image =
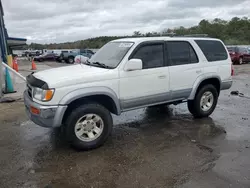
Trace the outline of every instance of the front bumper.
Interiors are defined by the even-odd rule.
[[[26,113],[30,119],[32,121],[36,124],[43,127],[59,127],[63,124],[62,123],[63,116],[67,108],[67,106],[47,106],[39,104],[33,101],[29,96],[27,90],[24,93],[24,101]],[[33,107],[39,110],[41,112],[38,114],[33,114],[30,109]]]

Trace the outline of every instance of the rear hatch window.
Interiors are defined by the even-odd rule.
[[[219,61],[226,60],[228,59],[228,55],[227,51],[224,46],[220,41],[214,40],[195,40],[195,41],[198,45],[202,51],[206,58],[208,62]]]

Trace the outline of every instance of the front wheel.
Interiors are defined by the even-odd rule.
[[[217,104],[218,98],[218,93],[216,89],[213,85],[209,84],[204,86],[200,89],[199,90],[194,100],[192,100],[188,101],[188,108],[191,114],[193,114],[193,116],[198,118],[207,117],[212,114]]]
[[[73,57],[69,57],[68,59],[68,63],[71,64],[75,63],[74,62],[74,58]]]
[[[86,150],[93,149],[99,147],[104,144],[111,132],[112,131],[113,123],[112,117],[110,113],[106,108],[101,105],[92,103],[94,104],[86,104],[79,107],[72,111],[68,118],[66,122],[66,136],[69,141],[74,148],[82,150]]]

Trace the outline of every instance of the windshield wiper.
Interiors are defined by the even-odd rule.
[[[97,65],[104,68],[109,68],[107,69],[113,68],[103,63],[97,62],[92,62],[93,65]]]

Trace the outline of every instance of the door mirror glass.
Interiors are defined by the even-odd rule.
[[[142,60],[140,59],[131,59],[126,63],[125,67],[125,71],[129,71],[140,70],[142,69]]]

